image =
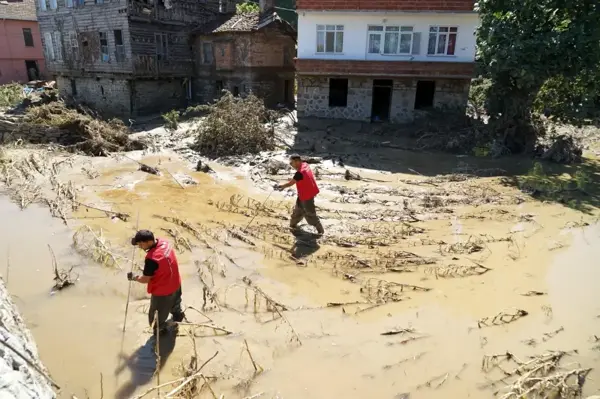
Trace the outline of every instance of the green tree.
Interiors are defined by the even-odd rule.
[[[533,146],[540,131],[536,127],[536,119],[533,112],[538,94],[545,84],[555,78],[567,82],[578,78],[585,82],[591,80],[589,76],[600,63],[600,5],[597,0],[482,0],[478,4],[482,24],[478,30],[478,57],[491,81],[488,94],[487,107],[491,119],[505,145],[513,151],[528,150]],[[559,102],[569,101],[569,85],[553,85],[555,100]],[[566,118],[565,107],[560,107],[558,118]]]
[[[245,1],[245,2],[237,4],[236,7],[236,11],[237,13],[241,13],[258,12],[260,8],[259,9],[259,5],[255,2],[249,1]]]

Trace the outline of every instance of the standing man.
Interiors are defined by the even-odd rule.
[[[136,281],[142,284],[147,284],[147,292],[151,295],[150,306],[148,315],[150,327],[154,322],[155,312],[158,311],[158,325],[160,334],[166,333],[166,321],[170,312],[173,316],[173,322],[180,322],[184,320],[185,316],[181,308],[181,280],[179,272],[178,263],[174,250],[168,242],[161,238],[155,238],[152,232],[148,230],[139,230],[131,240],[131,244],[138,247],[147,252],[142,276],[134,275],[130,271],[127,275],[129,281]],[[155,326],[154,334],[158,333]]]
[[[319,193],[319,189],[317,185],[313,174],[308,164],[302,161],[301,157],[297,154],[290,155],[290,165],[297,171],[289,182],[281,185],[277,184],[273,188],[279,191],[294,185],[297,187],[298,196],[295,207],[290,220],[290,228],[296,229],[298,224],[305,218],[308,224],[315,227],[319,235],[323,235],[324,231],[323,227],[316,213],[314,199]]]

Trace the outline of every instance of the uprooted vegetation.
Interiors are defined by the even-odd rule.
[[[195,149],[205,156],[214,157],[252,153],[258,153],[262,151],[274,150],[277,143],[275,132],[272,125],[275,114],[266,108],[262,100],[251,94],[245,97],[236,97],[227,91],[222,97],[213,104],[197,107],[200,109],[209,112],[196,129],[195,133],[196,137]]]
[[[22,114],[0,116],[1,125],[6,127],[5,141],[16,141],[20,140],[34,144],[41,143],[55,143],[72,152],[78,152],[94,156],[106,156],[113,152],[122,151],[140,150],[146,147],[144,143],[129,138],[129,129],[118,119],[105,120],[92,111],[81,106],[73,108],[61,101],[54,101],[44,104],[30,107]]]
[[[0,86],[0,107],[11,107],[17,105],[23,98],[23,86],[16,83],[5,85]]]

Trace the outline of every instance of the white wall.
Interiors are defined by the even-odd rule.
[[[377,14],[345,12],[312,12],[298,11],[298,58],[303,59],[377,60],[384,61],[400,61],[404,60],[423,61],[458,62],[473,62],[475,57],[475,49],[476,43],[475,30],[479,23],[479,16],[474,13],[395,13]],[[414,32],[421,32],[420,48],[419,55],[391,55],[367,54],[368,25],[414,26]],[[458,26],[458,31],[455,54],[451,56],[433,56],[427,55],[428,33],[431,25],[450,26]],[[325,54],[316,52],[317,37],[316,26],[325,24],[334,25],[344,25],[344,41],[342,54]]]

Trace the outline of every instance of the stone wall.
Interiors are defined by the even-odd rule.
[[[329,76],[306,76],[302,75],[298,77],[297,108],[299,117],[312,117],[342,119],[362,121],[370,121],[371,115],[373,84],[373,78],[361,77]],[[411,121],[415,116],[414,104],[418,79],[410,78],[398,78],[393,80],[393,87],[390,111],[390,122],[399,123]],[[470,79],[434,79],[436,83],[436,88],[433,105],[437,108],[465,108],[467,103]],[[329,78],[348,78],[348,94],[346,107],[329,107]]]
[[[12,300],[2,280],[0,280],[0,341],[9,345],[14,348],[10,349],[7,345],[0,344],[0,397],[4,398],[35,399],[50,399],[57,398],[48,381],[34,368],[13,351],[14,349],[27,358],[32,363],[47,374],[45,369],[39,358],[36,346],[31,335]]]
[[[124,79],[94,78],[80,77],[66,78],[68,77],[57,77],[56,82],[61,96],[67,98],[72,98],[76,101],[87,105],[99,111],[108,115],[119,116],[126,116],[130,115],[130,97],[131,95],[129,82]],[[72,91],[75,87],[75,93]],[[74,81],[74,85],[70,82]]]
[[[186,104],[186,92],[185,79],[163,79],[139,80],[132,81],[133,89],[133,106],[135,115],[150,115],[184,107]]]

